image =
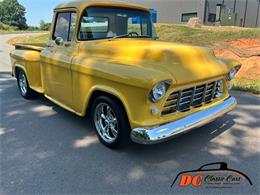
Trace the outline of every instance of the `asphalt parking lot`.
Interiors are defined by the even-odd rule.
[[[0,194],[94,194],[107,193],[147,194],[196,193],[217,194],[260,194],[260,127],[259,123],[260,113],[259,96],[248,93],[233,91],[232,95],[238,99],[238,105],[235,110],[211,123],[165,143],[149,146],[133,144],[127,148],[119,150],[111,150],[100,144],[88,119],[79,117],[57,106],[43,97],[32,101],[25,100],[19,95],[15,80],[10,75],[10,64],[8,54],[12,48],[4,42],[15,35],[0,35],[0,138]],[[177,174],[182,171],[197,169],[203,164],[220,161],[228,163],[229,167],[247,174],[253,182],[253,186],[234,186],[233,188],[205,189],[194,188],[189,190],[177,187],[171,188],[170,185]]]

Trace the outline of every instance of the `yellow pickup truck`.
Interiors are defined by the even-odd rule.
[[[101,142],[108,147],[113,148],[121,147],[133,141],[142,144],[152,144],[164,141],[203,125],[231,110],[236,104],[236,100],[230,96],[228,91],[232,86],[232,80],[240,67],[240,63],[234,60],[215,57],[213,52],[206,48],[192,46],[157,40],[155,29],[151,20],[151,14],[148,9],[135,5],[106,2],[95,2],[87,3],[83,1],[60,4],[55,9],[49,41],[45,44],[17,44],[15,50],[10,53],[11,58],[13,74],[17,79],[20,92],[24,98],[29,99],[40,93],[60,106],[80,116],[91,116],[92,121]]]

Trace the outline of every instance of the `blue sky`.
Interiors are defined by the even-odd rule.
[[[27,24],[29,25],[38,26],[40,21],[42,19],[47,22],[51,22],[53,13],[52,14],[53,8],[54,8],[59,4],[63,2],[67,2],[69,0],[18,0],[20,4],[22,4],[26,9],[26,14]]]

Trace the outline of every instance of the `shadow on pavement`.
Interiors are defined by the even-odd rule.
[[[99,142],[91,125],[89,119],[79,117],[57,106],[42,96],[38,99],[30,101],[22,99],[18,92],[15,80],[10,78],[10,73],[0,73],[1,113],[0,140],[1,144],[1,188],[6,193],[18,193],[22,194],[41,193],[46,194],[59,193],[71,193],[75,194],[96,193],[173,193],[170,185],[175,176],[181,171],[197,168],[203,164],[218,161],[225,161],[235,168],[249,167],[245,172],[250,176],[254,183],[259,174],[255,174],[255,165],[250,168],[251,162],[259,162],[259,149],[251,149],[250,144],[258,144],[254,132],[258,127],[257,116],[260,112],[250,112],[247,107],[254,109],[255,97],[246,97],[250,101],[239,98],[240,107],[230,113],[203,127],[194,130],[186,134],[164,143],[156,145],[148,146],[133,144],[127,148],[114,151],[106,148]],[[250,190],[256,191],[258,187],[254,187]],[[176,192],[182,192],[179,188]],[[250,140],[244,138],[249,136]],[[243,117],[248,117],[245,121]]]

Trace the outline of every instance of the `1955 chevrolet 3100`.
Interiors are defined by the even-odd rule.
[[[151,20],[151,14],[148,9],[135,5],[106,2],[76,2],[61,4],[55,8],[50,37],[46,44],[17,44],[15,50],[10,53],[11,58],[13,74],[17,79],[20,92],[24,98],[30,99],[37,93],[43,94],[49,99],[64,108],[82,117],[86,115],[90,116],[101,142],[111,148],[120,147],[132,141],[143,144],[152,144],[164,141],[186,132],[191,129],[204,125],[234,108],[236,101],[228,92],[231,87],[231,81],[240,67],[240,63],[234,60],[215,57],[213,52],[206,48],[191,46],[169,42],[160,41],[156,39],[156,33]]]

